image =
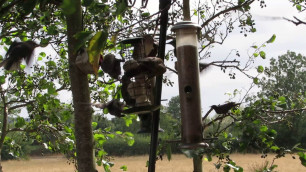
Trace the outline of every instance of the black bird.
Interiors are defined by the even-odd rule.
[[[122,112],[125,105],[122,101],[121,103],[118,99],[112,99],[112,100],[106,103],[95,104],[91,104],[94,106],[98,108],[104,109],[107,108],[109,113],[112,115],[116,116],[117,117],[123,117]]]
[[[115,55],[111,54],[108,54],[103,57],[102,55],[100,58],[100,65],[102,69],[105,73],[108,73],[111,77],[115,79],[119,79],[119,75],[121,75],[121,68],[120,63],[124,61],[123,59],[116,59]]]
[[[148,79],[152,78],[152,77],[161,75],[166,72],[166,68],[163,62],[163,60],[157,57],[148,57],[137,61],[138,63],[138,65],[134,65],[136,66],[126,71],[124,75],[129,78],[131,78],[139,74],[146,74],[148,75]]]
[[[214,109],[217,114],[224,114],[228,113],[228,111],[237,106],[241,104],[241,103],[230,102],[222,105],[212,105],[211,108]]]
[[[34,49],[40,45],[37,44],[33,41],[20,42],[14,41],[9,48],[5,56],[5,59],[0,63],[0,67],[5,66],[3,67],[7,70],[14,70],[18,69],[23,58],[24,59],[25,59],[27,65],[28,65],[31,59]]]
[[[165,44],[169,44],[173,46],[174,47],[173,52],[174,52],[174,56],[177,57],[176,48],[176,39],[174,39],[169,42]]]

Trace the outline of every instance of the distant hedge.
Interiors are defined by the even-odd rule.
[[[117,138],[112,139],[106,142],[105,142],[103,146],[106,152],[111,156],[127,156],[142,155],[149,154],[150,148],[150,136],[138,135],[134,135],[135,143],[134,142],[133,146],[129,146],[123,139]],[[180,153],[182,152],[178,149],[178,145],[174,144],[171,144],[171,147],[172,153]]]

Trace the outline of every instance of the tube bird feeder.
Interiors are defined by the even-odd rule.
[[[200,96],[199,75],[198,52],[197,44],[198,44],[197,34],[199,33],[200,26],[196,24],[189,21],[184,21],[178,23],[173,26],[171,30],[176,33],[176,51],[178,62],[177,71],[178,69],[179,91],[180,99],[181,115],[182,129],[181,127],[182,139],[181,148],[184,153],[188,156],[193,156],[202,152],[207,145],[208,144],[203,142],[203,138],[201,116],[201,101]]]

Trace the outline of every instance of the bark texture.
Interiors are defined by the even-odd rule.
[[[69,72],[71,84],[71,88],[73,97],[75,124],[76,149],[77,155],[77,162],[78,172],[95,172],[93,153],[93,140],[91,124],[92,114],[92,109],[90,105],[90,99],[89,86],[88,81],[87,74],[83,73],[75,64],[76,58],[76,54],[74,51],[74,47],[76,42],[73,36],[78,32],[82,31],[82,20],[81,1],[77,0],[73,3],[74,7],[70,7],[76,9],[74,13],[70,15],[67,15],[67,28],[68,42],[69,64]]]

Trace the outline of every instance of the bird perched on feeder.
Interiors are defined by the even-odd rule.
[[[158,45],[155,41],[153,37],[150,35],[145,35],[143,36],[144,48],[145,53],[144,51],[145,58],[146,57],[155,57],[157,55],[158,49]]]
[[[228,111],[237,106],[241,104],[241,103],[230,102],[222,105],[212,105],[211,108],[214,109],[217,114],[224,114],[228,113]]]
[[[157,57],[146,57],[148,58],[144,58],[137,61],[137,65],[134,66],[136,67],[132,67],[127,70],[126,71],[124,75],[129,78],[131,78],[139,74],[146,74],[148,75],[148,79],[152,78],[152,77],[161,75],[166,72],[166,68],[163,62],[163,60]]]
[[[125,61],[122,59],[118,59],[112,54],[108,54],[103,57],[103,56],[100,57],[100,61],[99,63],[103,71],[108,74],[113,78],[115,79],[119,79],[119,75],[121,75],[121,68],[120,63]]]
[[[109,113],[112,115],[116,116],[117,117],[123,117],[122,112],[125,105],[122,101],[121,103],[118,99],[114,99],[106,103],[91,104],[94,106],[98,108],[103,109],[107,108]]]
[[[5,56],[5,59],[0,63],[0,67],[5,66],[3,67],[7,70],[14,70],[18,69],[21,63],[22,59],[25,59],[27,66],[31,60],[34,49],[40,45],[37,44],[33,41],[20,42],[14,41],[9,48]]]

